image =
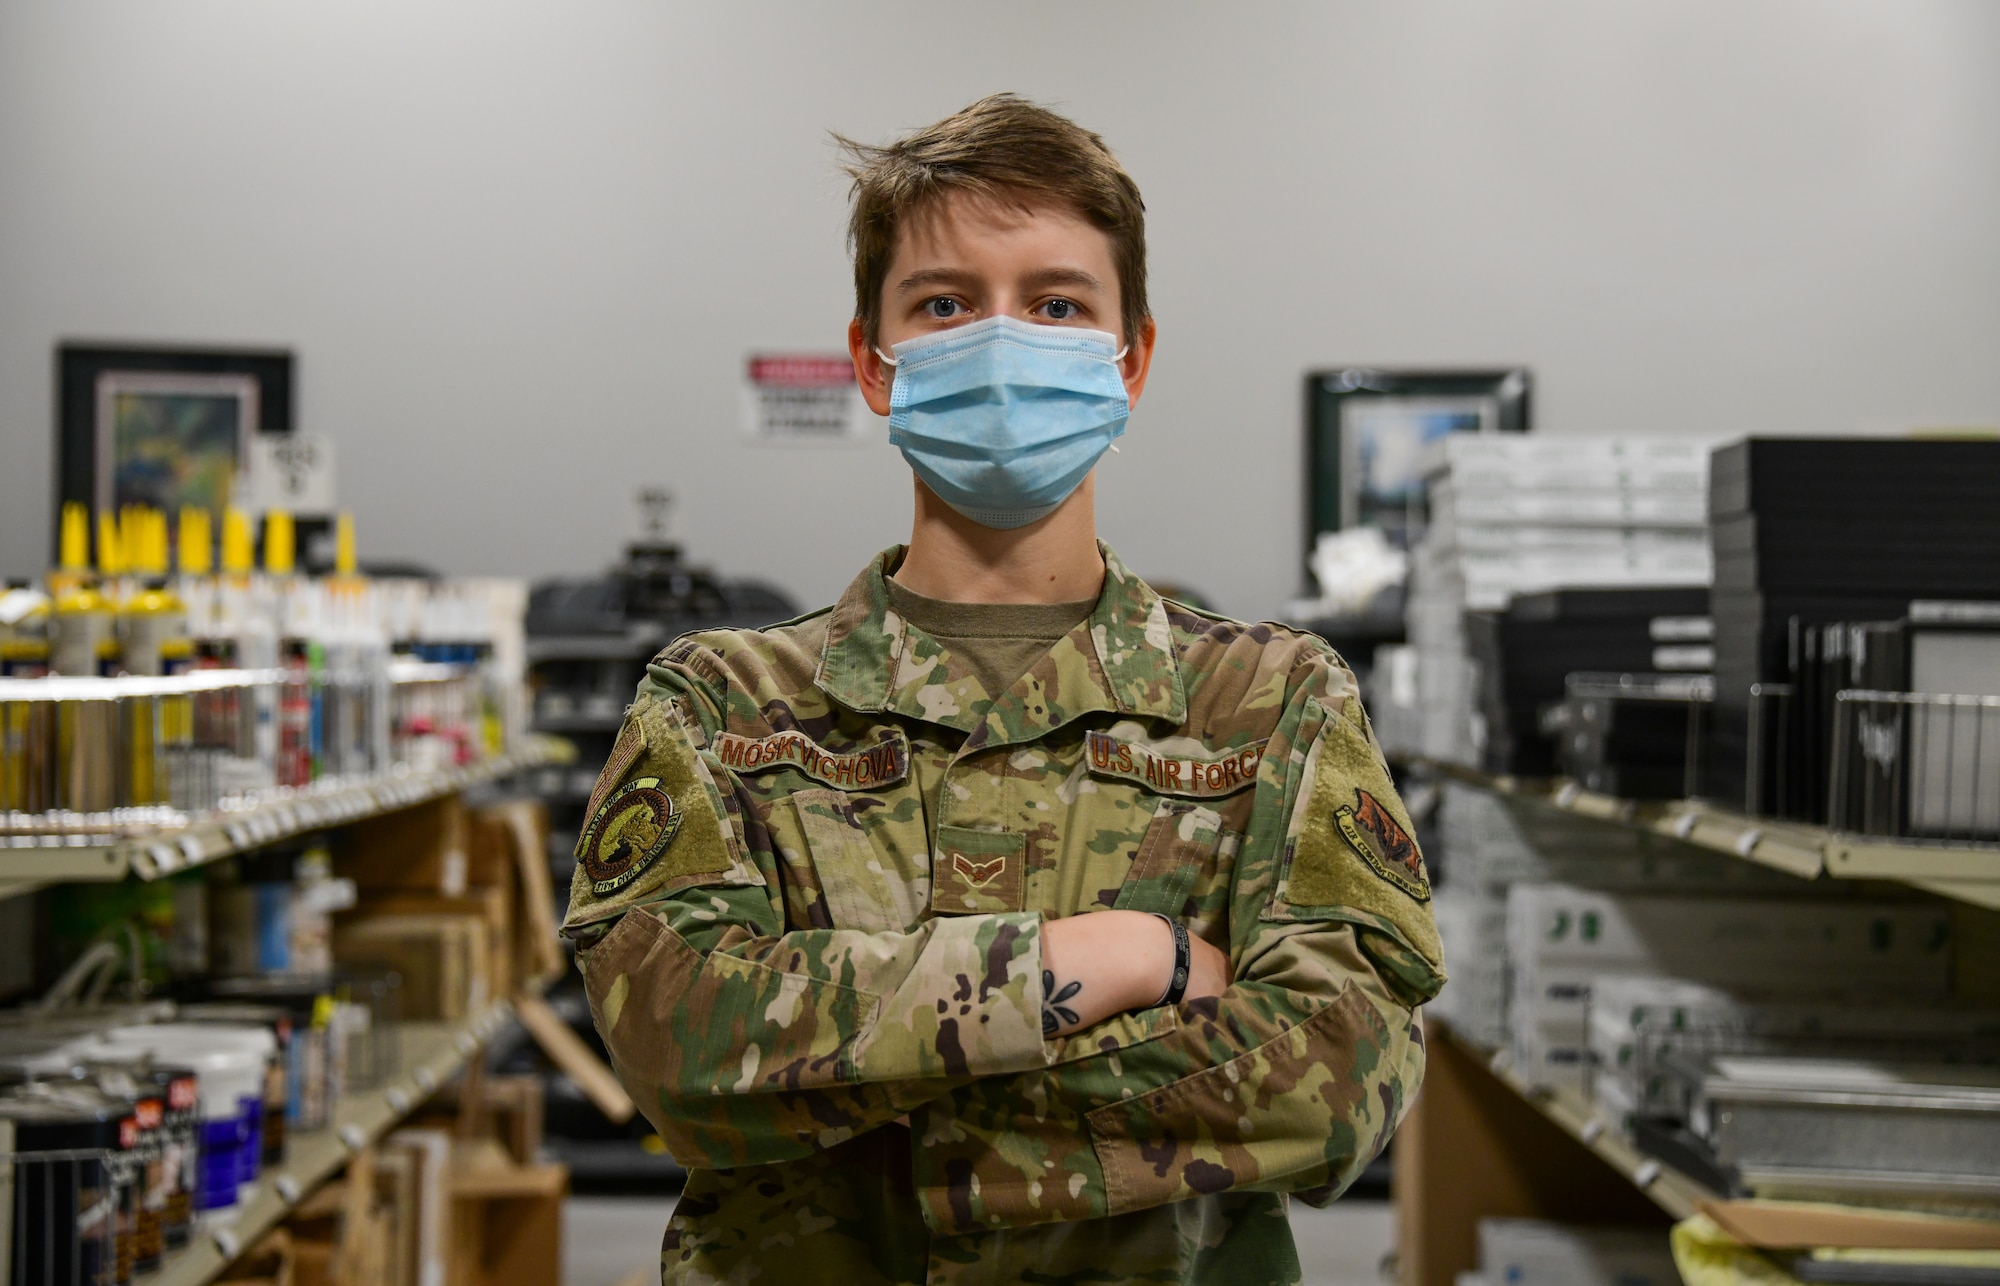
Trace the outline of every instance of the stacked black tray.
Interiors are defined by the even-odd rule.
[[[1900,621],[1914,599],[2000,599],[2000,441],[1781,438],[1745,440],[1720,449],[1712,457],[1710,505],[1715,562],[1716,694],[1707,792],[1722,802],[1810,822],[1827,822],[1827,683],[1838,681],[1843,658],[1824,654],[1847,636],[1826,626]],[[1757,687],[1785,694],[1752,697]]]
[[[1516,596],[1504,613],[1467,613],[1466,628],[1469,652],[1480,668],[1479,705],[1486,727],[1485,769],[1492,772],[1546,777],[1557,772],[1556,742],[1543,732],[1539,720],[1544,708],[1564,698],[1566,678],[1576,672],[1708,671],[1709,593],[1699,588],[1561,589]]]

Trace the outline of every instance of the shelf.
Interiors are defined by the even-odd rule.
[[[1632,801],[1588,791],[1567,780],[1548,781],[1485,773],[1465,766],[1421,757],[1408,757],[1403,764],[1512,798],[1627,828],[1644,830],[1802,878],[1872,879],[1898,882],[1959,901],[2000,909],[2000,847],[1979,847],[1868,839],[1797,823],[1752,819],[1696,800]]]
[[[1426,1036],[1434,1034],[1450,1039],[1501,1082],[1563,1131],[1624,1176],[1641,1193],[1677,1221],[1697,1213],[1701,1203],[1721,1199],[1717,1193],[1683,1173],[1643,1153],[1608,1125],[1590,1103],[1571,1091],[1531,1084],[1513,1070],[1506,1051],[1497,1051],[1471,1041],[1450,1028],[1443,1020],[1427,1014],[1424,1019]]]
[[[150,881],[299,835],[402,809],[507,777],[527,769],[568,762],[574,749],[548,738],[534,737],[523,747],[470,767],[389,776],[264,802],[252,808],[206,817],[183,827],[154,829],[109,843],[0,847],[0,898],[27,890],[8,887],[18,881],[38,885],[66,882],[113,882],[131,875]]]
[[[328,1129],[292,1135],[285,1164],[246,1187],[234,1220],[225,1227],[206,1230],[183,1249],[169,1253],[159,1271],[137,1278],[137,1286],[198,1286],[215,1280],[240,1253],[251,1248],[295,1207],[342,1168],[354,1153],[379,1141],[431,1093],[461,1071],[475,1053],[510,1021],[511,1004],[497,1001],[474,1018],[458,1024],[406,1023],[400,1028],[403,1057],[395,1079],[383,1089],[347,1096]]]

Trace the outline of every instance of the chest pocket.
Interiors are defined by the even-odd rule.
[[[931,894],[929,873],[915,869],[915,864],[897,860],[904,846],[887,842],[886,821],[873,827],[864,823],[857,809],[858,800],[837,789],[819,788],[791,792],[790,801],[795,810],[831,927],[876,932],[909,930],[918,922]]]
[[[1157,913],[1180,919],[1197,919],[1202,911],[1202,886],[1215,883],[1217,861],[1224,837],[1221,814],[1212,808],[1190,800],[1163,798],[1145,832],[1130,869],[1112,907]]]
[[[1121,724],[1087,734],[1085,752],[1088,769],[1097,778],[1130,783],[1152,799],[1152,814],[1112,907],[1158,913],[1188,921],[1196,935],[1213,938],[1226,913],[1229,881],[1245,815],[1266,743],[1214,751],[1191,738],[1154,739],[1138,735],[1136,725]]]

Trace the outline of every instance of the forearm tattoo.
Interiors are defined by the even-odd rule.
[[[1083,990],[1081,980],[1071,980],[1058,990],[1052,970],[1044,969],[1042,975],[1044,998],[1042,1013],[1042,1028],[1044,1037],[1054,1036],[1062,1025],[1075,1026],[1080,1023],[1080,1016],[1065,1003],[1071,1001]]]

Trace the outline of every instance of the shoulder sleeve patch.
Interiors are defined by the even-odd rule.
[[[670,701],[654,699],[634,704],[595,786],[577,848],[566,931],[607,919],[628,907],[696,883],[759,883],[735,857],[715,788]]]
[[[1272,908],[1279,918],[1293,919],[1319,915],[1373,925],[1386,922],[1421,958],[1442,969],[1442,954],[1430,907],[1431,887],[1424,861],[1402,803],[1350,700],[1343,714],[1328,713],[1306,763],[1300,799],[1295,804],[1286,844],[1288,859]]]

